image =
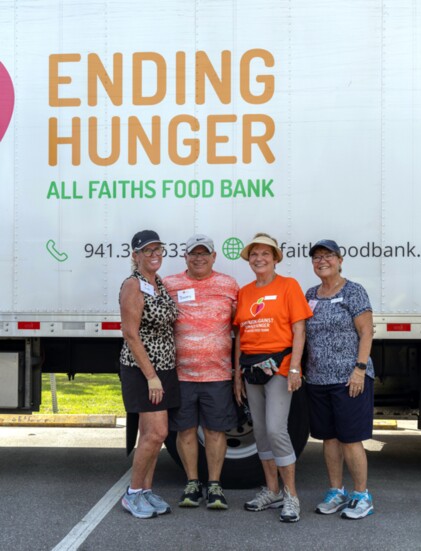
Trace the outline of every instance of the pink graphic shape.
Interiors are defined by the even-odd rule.
[[[257,303],[253,303],[250,309],[252,315],[255,316],[264,309],[265,305],[265,303],[263,302],[255,302]],[[261,300],[260,298],[259,300]]]
[[[10,122],[13,113],[15,96],[13,84],[10,76],[4,65],[0,61],[0,141],[3,139]]]

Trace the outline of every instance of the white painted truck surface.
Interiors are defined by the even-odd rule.
[[[136,230],[154,228],[167,244],[161,276],[183,270],[184,241],[196,231],[213,236],[217,249],[216,269],[233,275],[242,285],[254,277],[238,251],[259,230],[276,236],[285,254],[278,272],[297,278],[304,290],[316,283],[308,254],[311,244],[322,238],[335,239],[344,249],[344,276],[365,285],[375,313],[376,404],[418,414],[421,382],[421,153],[421,4],[416,0],[106,0],[81,3],[75,0],[0,0],[0,409],[36,411],[40,401],[40,372],[117,372],[121,339],[118,299],[119,286],[130,270],[130,241]],[[249,454],[247,446],[240,447],[244,456]]]

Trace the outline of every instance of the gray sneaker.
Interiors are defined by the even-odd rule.
[[[300,506],[299,501],[297,496],[291,496],[288,487],[284,487],[284,505],[280,515],[280,522],[295,522],[299,521],[300,517]]]
[[[346,507],[349,502],[349,498],[348,494],[345,489],[331,488],[327,491],[323,501],[316,506],[315,512],[321,514],[332,514],[342,510]]]
[[[154,507],[150,504],[144,495],[142,491],[130,494],[126,490],[126,492],[121,501],[123,508],[125,509],[137,518],[146,519],[150,518],[157,517],[157,512]]]
[[[158,515],[166,514],[171,512],[170,505],[159,496],[160,495],[155,494],[150,490],[142,492],[145,498],[146,498],[150,505],[154,508]]]
[[[267,488],[268,487],[263,486],[260,491],[256,494],[254,498],[244,504],[244,508],[249,511],[253,511],[255,512],[265,510],[269,508],[278,508],[283,506],[284,500],[282,489],[279,493],[275,493]]]
[[[349,501],[346,508],[341,512],[341,518],[352,519],[360,519],[365,517],[374,513],[373,503],[371,494],[368,491],[364,492],[358,492],[354,491],[350,496]]]

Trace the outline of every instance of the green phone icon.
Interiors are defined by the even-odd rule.
[[[59,262],[63,262],[68,259],[68,255],[64,252],[61,252],[61,253],[57,250],[56,245],[54,240],[50,239],[46,244],[46,248],[49,253]]]

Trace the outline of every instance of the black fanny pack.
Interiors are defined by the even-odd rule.
[[[268,354],[249,354],[241,353],[240,358],[240,366],[245,379],[250,384],[264,385],[271,379],[281,363],[284,357],[292,352],[292,347],[288,347],[280,352]]]

